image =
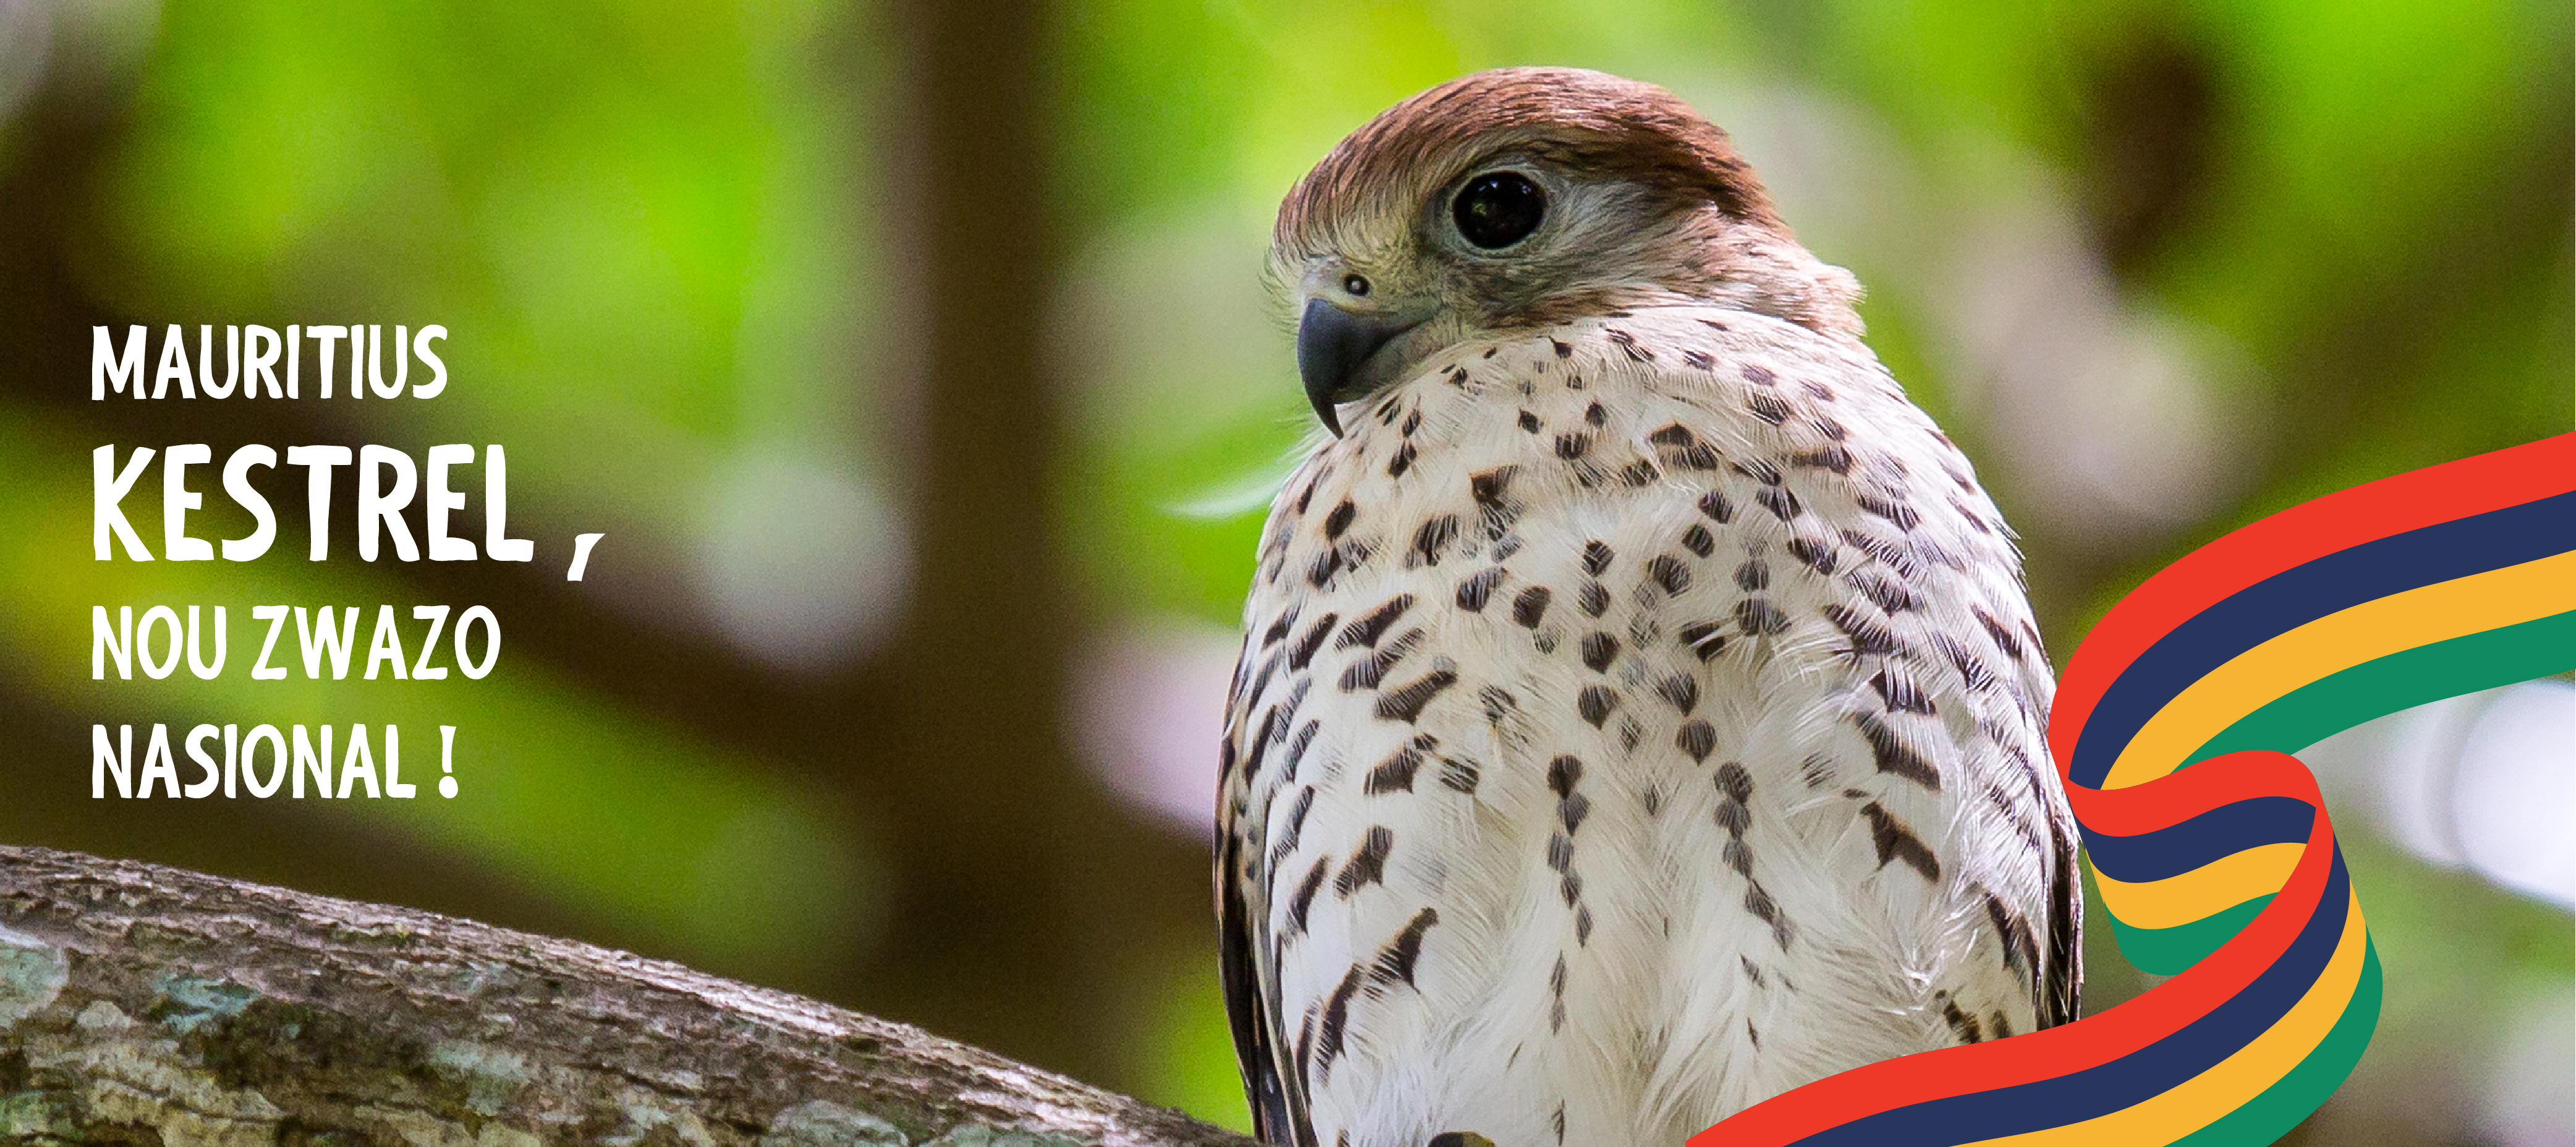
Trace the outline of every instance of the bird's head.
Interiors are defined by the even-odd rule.
[[[1288,195],[1276,222],[1269,269],[1298,316],[1298,361],[1308,395],[1326,426],[1340,432],[1335,408],[1410,374],[1423,360],[1471,337],[1547,326],[1625,308],[1697,300],[1773,315],[1824,331],[1858,334],[1855,281],[1800,248],[1725,133],[1661,87],[1582,69],[1514,68],[1481,72],[1429,89],[1385,111],[1339,143]]]

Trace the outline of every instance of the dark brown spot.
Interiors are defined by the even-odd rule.
[[[1336,640],[1336,648],[1373,647],[1390,627],[1415,603],[1412,594],[1399,594],[1368,614],[1352,622]]]
[[[2035,941],[2027,921],[2004,904],[2000,897],[1990,891],[1983,897],[1987,913],[2001,943],[2004,967],[2010,969],[2018,964],[2028,970],[2037,971],[2037,954]]]
[[[1393,792],[1412,792],[1415,775],[1424,759],[1424,752],[1411,743],[1398,748],[1392,755],[1372,769],[1364,782],[1364,794],[1377,795]]]
[[[1846,581],[1884,611],[1891,614],[1914,609],[1919,605],[1918,599],[1904,586],[1888,579],[1871,570],[1855,570],[1846,576]]]
[[[1661,476],[1659,471],[1652,461],[1642,458],[1630,463],[1620,471],[1621,480],[1632,488],[1642,488],[1651,484]]]
[[[1343,565],[1342,550],[1338,547],[1329,547],[1315,558],[1307,574],[1310,584],[1318,589],[1328,584]]]
[[[1409,468],[1416,457],[1416,448],[1412,442],[1406,441],[1399,444],[1390,460],[1386,472],[1390,478],[1401,477]]]
[[[1408,413],[1400,429],[1400,435],[1407,437],[1412,436],[1420,427],[1422,420],[1422,414],[1418,408]]]
[[[1706,621],[1686,624],[1677,631],[1677,636],[1682,644],[1694,650],[1703,662],[1709,661],[1723,651],[1727,639],[1721,632],[1721,623]]]
[[[1835,398],[1832,389],[1825,384],[1814,380],[1801,380],[1800,384],[1802,389],[1811,396],[1821,401],[1831,401]]]
[[[1552,599],[1552,591],[1544,585],[1533,585],[1523,590],[1513,601],[1513,620],[1524,628],[1535,629],[1543,620]]]
[[[1355,519],[1357,509],[1354,502],[1346,499],[1338,504],[1326,517],[1323,528],[1325,537],[1328,541],[1339,539]]]
[[[1365,970],[1364,966],[1354,963],[1328,1000],[1318,1038],[1317,1068],[1328,1076],[1331,1064],[1341,1054],[1351,1000],[1360,987]]]
[[[1972,613],[1998,648],[2016,662],[2023,660],[2024,646],[2015,634],[1981,606],[1971,606]]]
[[[1855,499],[1862,510],[1893,522],[1901,530],[1910,531],[1919,523],[1919,514],[1909,506],[1892,498],[1864,491]]]
[[[1901,544],[1893,540],[1879,538],[1859,530],[1845,529],[1840,532],[1844,541],[1860,549],[1874,559],[1889,566],[1902,576],[1911,576],[1917,571],[1912,558]]]
[[[1597,401],[1588,405],[1583,417],[1586,423],[1596,428],[1604,426],[1607,420],[1607,414],[1605,408]]]
[[[1741,369],[1741,375],[1746,381],[1759,386],[1769,387],[1776,385],[1776,376],[1771,370],[1759,364],[1747,363]]]
[[[1586,543],[1582,557],[1582,565],[1586,574],[1595,577],[1601,576],[1615,559],[1614,551],[1606,544],[1598,540],[1593,540]]]
[[[1826,607],[1824,612],[1828,619],[1850,639],[1851,647],[1846,652],[1852,655],[1885,655],[1895,651],[1896,643],[1893,633],[1884,623],[1837,602]]]
[[[1427,930],[1438,922],[1437,910],[1426,906],[1415,916],[1393,941],[1380,951],[1371,974],[1381,984],[1403,983],[1411,986],[1414,982],[1414,974]]]
[[[1764,393],[1757,393],[1750,396],[1748,410],[1758,418],[1775,426],[1783,424],[1791,411],[1788,404],[1775,396]]]
[[[1521,410],[1518,416],[1518,424],[1525,432],[1536,433],[1541,432],[1542,426],[1541,421],[1533,412],[1526,410]]]
[[[1481,612],[1488,602],[1491,593],[1505,574],[1503,567],[1495,566],[1477,572],[1459,583],[1456,593],[1456,605],[1469,612]]]
[[[1963,1044],[1973,1044],[1981,1041],[1980,1023],[1975,1016],[1964,1012],[1947,992],[1935,993],[1943,1007],[1945,1021]]]
[[[1707,517],[1721,524],[1730,523],[1734,513],[1734,507],[1722,493],[1712,490],[1705,494],[1697,503],[1699,510]]]
[[[1800,501],[1783,486],[1767,485],[1756,491],[1756,500],[1783,522],[1789,521],[1800,512]]]
[[[1714,539],[1704,525],[1694,523],[1684,534],[1681,539],[1681,544],[1696,556],[1703,558],[1710,556],[1714,548]]]
[[[1871,747],[1878,771],[1897,775],[1937,792],[1942,788],[1942,778],[1937,766],[1903,743],[1894,730],[1871,714],[1855,714],[1855,723]]]
[[[1792,464],[1801,467],[1826,469],[1838,475],[1847,475],[1852,465],[1852,457],[1848,450],[1838,445],[1832,445],[1819,450],[1797,454],[1791,458]]]
[[[1598,618],[1605,613],[1610,603],[1610,596],[1606,588],[1598,581],[1587,581],[1578,587],[1578,605],[1587,616]]]
[[[1971,691],[1982,691],[1993,684],[1994,678],[1990,669],[1962,643],[1944,633],[1933,633],[1931,637],[1932,645],[1951,661],[1961,675],[1966,688]]]
[[[1699,688],[1694,677],[1686,673],[1677,673],[1663,679],[1657,686],[1657,692],[1681,714],[1687,716],[1693,712],[1699,699]]]
[[[1714,360],[1712,356],[1703,351],[1695,349],[1686,349],[1683,354],[1684,361],[1692,368],[1702,370],[1710,370],[1714,364]]]
[[[1647,562],[1647,573],[1652,582],[1662,588],[1668,595],[1679,595],[1691,585],[1691,573],[1686,564],[1679,559],[1669,555],[1657,555]]]
[[[1746,910],[1760,920],[1772,926],[1775,938],[1785,950],[1789,934],[1785,926],[1785,920],[1775,899],[1758,882],[1749,884],[1744,904]]]
[[[1290,901],[1290,921],[1293,934],[1303,934],[1307,932],[1312,903],[1321,887],[1330,867],[1331,856],[1319,857]]]
[[[1881,696],[1885,708],[1892,712],[1904,712],[1929,715],[1935,712],[1933,703],[1905,671],[1897,666],[1890,665],[1871,678],[1870,684]]]
[[[1940,882],[1940,861],[1905,822],[1876,802],[1860,806],[1860,813],[1870,824],[1870,843],[1878,846],[1878,866],[1884,870],[1890,861],[1901,861],[1930,882]]]
[[[1585,721],[1597,729],[1603,726],[1609,714],[1617,706],[1617,693],[1609,687],[1597,685],[1583,687],[1578,696],[1578,712]]]
[[[1555,453],[1562,460],[1571,461],[1584,457],[1590,446],[1592,437],[1588,434],[1574,433],[1557,436],[1555,443]]]
[[[1620,644],[1616,637],[1608,633],[1596,631],[1583,636],[1579,644],[1580,658],[1587,667],[1597,672],[1606,672],[1618,655]]]
[[[1787,616],[1762,597],[1749,597],[1739,601],[1735,610],[1735,620],[1740,631],[1746,636],[1775,635],[1785,631],[1789,625]]]
[[[1738,801],[1726,800],[1719,803],[1715,810],[1715,823],[1722,829],[1732,835],[1739,836],[1750,826],[1750,812],[1746,805]],[[1749,850],[1745,865],[1737,871],[1749,876]]]
[[[1386,673],[1405,656],[1424,635],[1424,631],[1417,627],[1364,658],[1351,664],[1340,679],[1339,688],[1346,693],[1376,689],[1382,682]]]
[[[1734,580],[1739,588],[1749,592],[1763,590],[1769,585],[1767,565],[1758,559],[1749,559],[1738,567],[1734,573]]]
[[[1831,574],[1837,566],[1836,552],[1831,542],[1823,540],[1801,536],[1792,538],[1787,544],[1788,551],[1803,564],[1821,574]]]
[[[1574,349],[1566,342],[1552,338],[1549,341],[1557,358],[1562,359],[1570,358]]]
[[[1289,663],[1290,669],[1302,671],[1307,668],[1313,657],[1339,619],[1337,613],[1327,612],[1315,622],[1291,649]]]
[[[1584,772],[1584,767],[1580,759],[1573,756],[1560,754],[1550,761],[1546,777],[1549,788],[1561,800],[1572,795]]]
[[[1291,742],[1285,764],[1287,775],[1293,779],[1300,762],[1320,731],[1320,719],[1309,719]]]
[[[1317,791],[1313,786],[1303,786],[1300,790],[1298,799],[1292,810],[1285,832],[1273,847],[1269,864],[1274,868],[1295,852],[1302,829],[1314,805]]]
[[[1394,842],[1392,830],[1384,826],[1372,826],[1367,832],[1364,842],[1333,880],[1337,896],[1347,899],[1358,889],[1372,883],[1383,884],[1385,863]]]
[[[1685,722],[1677,732],[1676,746],[1691,757],[1695,763],[1704,763],[1706,758],[1715,748],[1716,734],[1712,725],[1704,720],[1694,719]]]
[[[1458,518],[1453,514],[1442,514],[1424,521],[1418,528],[1413,540],[1413,553],[1422,563],[1437,567],[1447,546],[1456,539],[1459,531]]]
[[[1456,683],[1458,674],[1451,670],[1437,669],[1392,692],[1380,694],[1374,710],[1379,719],[1415,722],[1425,707],[1442,692]]]

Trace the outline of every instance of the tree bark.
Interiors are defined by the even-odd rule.
[[[1250,1139],[897,1024],[627,954],[396,907],[340,901],[172,869],[40,849],[0,847],[0,1141],[49,1143],[266,1144],[389,1144],[524,1147],[541,1142],[936,1147],[1250,1147]]]

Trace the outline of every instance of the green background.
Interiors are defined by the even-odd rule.
[[[103,2],[6,16],[0,43],[0,839],[151,859],[601,941],[885,1013],[1240,1126],[1198,838],[1111,799],[1078,765],[1064,693],[1117,633],[1230,626],[1249,574],[1259,492],[1307,426],[1281,318],[1258,282],[1269,212],[1333,141],[1397,98],[1468,70],[1517,62],[1594,66],[1667,84],[1733,131],[1811,247],[1863,278],[1872,344],[1972,455],[2022,533],[2043,629],[2059,662],[2108,603],[2178,553],[2265,512],[2359,482],[2570,429],[2571,14],[2562,2],[1977,0],[1667,3],[1153,0],[1017,5]],[[303,561],[302,502],[279,480],[280,543],[252,565],[88,560],[90,449],[239,442],[508,445],[515,533],[538,542],[531,566],[451,565]],[[2500,1031],[2576,972],[2567,914],[2418,863],[2354,826],[2347,846],[2388,974],[2384,1019],[2353,1086],[2300,1134],[2307,1142],[2453,1143]],[[90,681],[90,605],[227,604],[240,648],[253,603],[493,605],[508,636],[501,669],[484,682]],[[84,772],[92,722],[458,724],[462,798],[410,802],[90,802]],[[434,402],[88,402],[90,326],[228,323],[444,323],[452,383]],[[711,602],[817,561],[849,578],[821,648],[744,640]],[[2095,918],[2093,1008],[2139,990]],[[607,533],[583,584],[558,581],[576,531]],[[157,467],[127,512],[158,549]],[[212,495],[196,536],[238,536],[244,518]]]

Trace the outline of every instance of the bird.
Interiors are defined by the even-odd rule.
[[[1282,202],[1269,257],[1316,426],[1261,531],[1222,739],[1214,864],[1223,987],[1257,1137],[1276,1147],[1612,1147],[1677,1143],[1768,1097],[1869,1062],[2048,1028],[2076,1018],[2082,971],[2077,834],[2042,738],[2054,686],[2010,531],[1967,460],[1862,341],[1858,280],[1803,248],[1725,132],[1663,88],[1590,70],[1515,67],[1466,75],[1397,103],[1335,145]]]

